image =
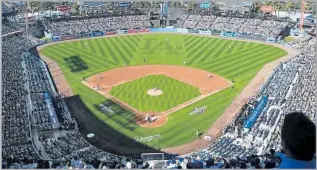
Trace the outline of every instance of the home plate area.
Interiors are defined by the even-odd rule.
[[[159,127],[165,124],[167,121],[168,114],[172,113],[196,102],[215,93],[231,86],[231,82],[215,74],[199,69],[181,66],[163,65],[145,65],[143,66],[128,66],[111,70],[83,79],[82,83],[93,89],[119,105],[125,109],[129,110],[135,113],[135,120],[138,125],[142,127],[151,128]],[[174,106],[169,108],[154,110],[162,106],[161,102],[167,102],[166,97],[175,97],[174,95],[176,90],[179,90],[178,86],[174,90],[168,89],[170,84],[166,85],[168,81],[175,81],[186,84],[183,86],[189,86],[197,89],[197,95],[191,98],[187,99],[182,103],[178,103]],[[195,109],[189,114],[201,114],[205,112],[206,108],[207,107],[203,106]],[[133,87],[143,88],[144,81],[146,82],[154,84],[143,91],[136,91],[139,89]],[[140,104],[136,102],[136,98],[140,98],[141,95],[142,106],[147,104],[151,106],[151,107],[139,109]],[[159,76],[161,75],[167,77],[167,78],[157,83],[154,76]],[[132,99],[120,98],[122,96],[136,96]],[[161,104],[150,103],[149,100],[157,101]],[[189,93],[186,91],[181,91],[178,93],[183,94]],[[144,79],[149,76],[150,76],[151,81]],[[114,95],[114,91],[118,91],[118,95]],[[138,85],[133,86],[134,81],[141,81],[134,83]],[[176,100],[178,99],[170,99],[170,101]],[[156,108],[151,108],[154,104]],[[184,87],[185,90],[188,87]]]

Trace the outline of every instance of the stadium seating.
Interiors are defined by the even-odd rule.
[[[55,89],[50,84],[48,73],[45,63],[34,54],[27,50],[32,45],[36,45],[38,41],[29,36],[30,44],[28,46],[25,32],[2,37],[2,93],[3,97],[2,110],[2,168],[41,168],[45,169],[52,168],[82,169],[95,168],[103,169],[110,168],[140,168],[144,169],[153,168],[175,169],[206,168],[274,168],[279,164],[274,161],[252,155],[264,155],[270,152],[270,148],[278,151],[282,149],[280,132],[286,115],[295,111],[301,111],[312,120],[316,120],[316,98],[315,94],[316,88],[316,54],[315,49],[316,37],[308,36],[297,39],[290,45],[301,52],[298,56],[282,63],[277,67],[256,98],[252,99],[243,107],[230,124],[226,127],[221,136],[205,148],[189,154],[180,156],[169,160],[157,161],[145,161],[138,158],[129,158],[105,152],[88,143],[79,132],[76,122],[71,116],[61,94],[54,96],[56,108],[52,109],[46,102],[44,93],[48,92],[52,93]],[[279,21],[255,19],[222,17],[210,15],[206,16],[189,14],[182,16],[182,28],[211,29],[243,33],[250,35],[268,37],[277,37],[288,23]],[[48,21],[44,23],[48,31],[56,35],[71,34],[99,30],[104,31],[125,28],[144,28],[150,26],[146,14],[136,16],[127,16],[100,18],[95,18],[65,21]],[[268,96],[268,102],[249,132],[242,132],[243,123],[256,107],[263,96]],[[3,35],[18,30],[10,23],[2,26]],[[54,110],[56,115],[61,117],[61,122],[56,123],[53,118],[47,115]],[[55,124],[59,124],[58,130],[51,134],[44,133],[55,128]],[[30,138],[30,133],[40,138]]]

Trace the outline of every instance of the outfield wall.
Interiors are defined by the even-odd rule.
[[[72,39],[86,38],[93,37],[112,35],[117,34],[117,35],[124,34],[129,34],[146,32],[169,33],[178,33],[191,34],[212,35],[218,35],[224,37],[236,38],[241,39],[248,39],[255,40],[272,43],[276,43],[277,39],[273,37],[265,37],[255,36],[244,33],[228,32],[216,30],[203,30],[195,29],[175,28],[141,28],[137,29],[125,29],[109,31],[101,32],[103,31],[94,31],[85,33],[81,33],[76,35],[56,35],[52,36],[51,34],[46,34],[51,36],[47,37],[51,41],[60,41]]]
[[[68,36],[55,36],[55,38],[57,37],[57,41],[61,41],[69,39],[76,37],[78,37],[74,39],[84,38],[88,38],[93,37],[113,35],[120,34],[122,35],[127,34],[133,35],[135,33],[149,32],[156,33],[163,32],[167,33],[168,32],[181,34],[179,33],[191,35],[189,34],[198,35],[216,35],[224,37],[240,39],[247,39],[260,40],[258,39],[249,37],[234,33],[217,31],[205,30],[195,30],[191,29],[175,28],[167,28],[169,29],[161,28],[159,29],[155,28],[151,28],[149,29],[129,29],[112,31],[101,33],[96,32],[89,34],[83,34],[75,36],[67,35]],[[251,122],[255,122],[254,121],[257,114],[258,116],[259,110],[255,115],[253,119],[250,119]],[[267,39],[263,38],[259,41],[268,42]],[[266,85],[261,86],[263,87],[261,91],[265,88]]]

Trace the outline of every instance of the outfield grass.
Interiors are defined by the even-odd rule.
[[[143,35],[137,35],[95,39],[80,40],[72,42],[67,42],[46,47],[40,52],[56,61],[62,69],[66,78],[72,89],[74,94],[79,94],[87,107],[100,119],[115,129],[131,137],[161,134],[162,138],[147,143],[147,145],[157,148],[161,148],[175,146],[186,143],[196,139],[195,132],[197,130],[204,132],[210,127],[231,103],[234,99],[250,81],[263,66],[263,65],[287,54],[285,51],[276,47],[255,43],[229,40],[206,37],[187,35],[173,34],[147,34]],[[156,64],[183,65],[185,60],[188,66],[213,72],[230,80],[234,77],[235,83],[235,88],[224,90],[208,97],[174,113],[169,115],[167,124],[161,127],[153,129],[142,128],[134,123],[133,113],[127,111],[123,113],[115,115],[106,115],[93,107],[108,99],[88,87],[80,83],[83,76],[87,77],[113,68],[122,67],[125,63],[131,65]],[[196,107],[202,106],[207,106],[207,110],[204,114],[198,115],[188,115]],[[85,47],[86,41],[90,46]],[[119,106],[114,106],[115,111]],[[131,128],[125,128],[127,124]],[[145,58],[148,62],[144,63]]]
[[[121,100],[140,111],[149,112],[149,111],[158,112],[162,112],[172,108],[189,100],[199,96],[200,93],[198,88],[179,81],[162,75],[154,75],[145,77],[126,83],[115,86],[111,89],[110,94]],[[163,94],[156,96],[150,96],[146,92],[154,87],[163,91]]]

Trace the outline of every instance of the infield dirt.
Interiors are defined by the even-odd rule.
[[[189,67],[182,66],[162,65],[144,65],[142,66],[131,66],[119,68],[111,70],[101,73],[97,74],[86,79],[83,83],[93,89],[125,108],[133,111],[136,115],[136,122],[139,126],[152,128],[161,126],[166,123],[167,119],[167,115],[172,113],[189,105],[213,94],[229,87],[233,84],[222,77],[212,73],[202,70]],[[109,94],[112,87],[121,84],[135,80],[149,75],[164,75],[169,77],[199,88],[201,95],[195,98],[168,110],[160,113],[150,112],[150,114],[158,117],[158,120],[150,124],[145,120],[145,117],[149,112],[142,112],[132,107],[128,104]],[[96,87],[99,87],[99,90],[96,90]]]
[[[201,136],[209,135],[212,139],[208,141],[201,138],[189,143],[174,147],[167,148],[163,148],[161,151],[168,153],[179,154],[186,154],[197,150],[205,147],[218,137],[221,133],[224,127],[231,122],[233,118],[242,106],[248,99],[249,96],[253,96],[257,94],[262,86],[268,79],[273,72],[274,68],[280,63],[298,55],[298,52],[295,50],[281,45],[262,42],[254,40],[246,40],[230,38],[226,38],[218,36],[196,35],[197,36],[204,36],[225,39],[229,39],[237,41],[253,42],[258,43],[274,46],[281,48],[288,52],[288,55],[265,65],[252,80],[244,89],[234,100],[232,103],[218,119],[209,129],[209,130]],[[55,83],[59,92],[63,93],[67,96],[72,96],[71,90],[61,70],[56,62],[43,55],[40,55],[43,60],[47,63]],[[120,149],[120,154],[124,154],[129,148],[119,145]],[[44,47],[50,45],[64,42],[55,42],[53,43],[47,44],[37,48],[39,50]],[[113,142],[111,148],[116,147]],[[106,37],[94,37],[97,38],[108,38]],[[165,117],[159,120],[164,121]],[[113,35],[116,36],[124,36],[122,35]],[[67,40],[70,41],[78,41],[76,40]]]

